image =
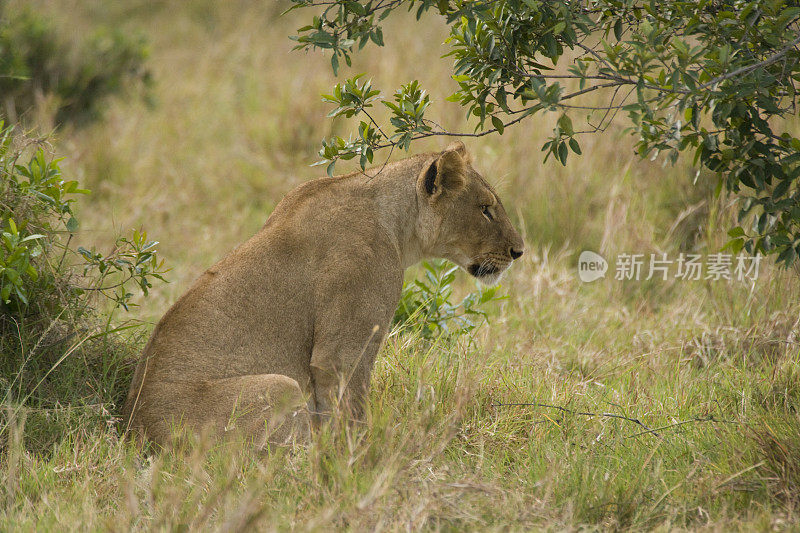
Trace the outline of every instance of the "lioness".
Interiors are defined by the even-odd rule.
[[[363,407],[376,354],[387,332],[401,293],[404,269],[426,257],[446,257],[483,282],[495,283],[512,262],[523,254],[523,243],[491,186],[472,167],[464,145],[458,141],[439,153],[418,155],[373,171],[313,180],[294,189],[278,205],[258,233],[204,273],[158,322],[137,367],[124,409],[126,424],[140,435],[167,446],[174,424],[221,433],[235,428],[261,444],[284,441],[294,436],[304,437],[317,413],[329,413],[336,402],[344,401],[358,414]]]

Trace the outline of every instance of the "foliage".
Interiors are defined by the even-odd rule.
[[[43,147],[37,147],[25,165],[17,162],[24,154],[13,147],[13,128],[4,128],[0,120],[0,172],[2,179],[0,214],[3,226],[3,249],[0,255],[0,304],[7,311],[25,315],[35,292],[37,306],[60,291],[67,291],[79,300],[93,291],[106,295],[118,305],[127,308],[133,295],[128,289],[133,282],[146,294],[153,278],[163,280],[164,268],[156,253],[156,241],[147,241],[145,232],[134,231],[132,238],[120,237],[111,253],[106,255],[80,247],[75,251],[68,246],[80,225],[72,208],[75,194],[88,194],[88,190],[80,189],[77,181],[63,179],[58,159],[48,158]],[[80,280],[75,280],[76,272],[81,270]],[[62,242],[63,235],[67,235],[67,243]],[[66,285],[58,286],[64,280]]]
[[[468,334],[488,320],[487,312],[483,306],[493,301],[503,299],[497,295],[498,286],[487,287],[478,286],[477,290],[468,294],[459,302],[452,302],[453,285],[458,267],[444,260],[423,261],[424,277],[404,284],[401,297],[393,321],[393,326],[418,332],[425,338],[447,337],[456,338]]]
[[[157,254],[157,241],[148,241],[145,231],[134,231],[131,237],[119,237],[112,251],[106,254],[80,247],[75,250],[70,246],[80,226],[74,209],[75,196],[89,194],[76,181],[63,178],[58,160],[50,156],[44,142],[14,135],[11,127],[4,128],[0,120],[0,225],[2,229],[0,252],[0,381],[0,439],[8,428],[10,421],[23,405],[49,409],[65,404],[78,411],[84,403],[98,405],[119,394],[118,382],[129,380],[124,359],[129,353],[127,343],[117,334],[131,328],[131,324],[111,325],[112,313],[118,307],[129,308],[135,285],[146,295],[154,280],[163,280],[164,266]],[[59,438],[74,420],[72,411],[54,411],[52,416],[64,415],[63,423],[34,424],[36,438],[46,443]],[[105,305],[106,298],[113,303],[109,311]]]
[[[368,121],[361,120],[358,130],[358,139],[346,141],[338,136],[328,141],[323,139],[323,146],[320,154],[324,159],[317,164],[327,164],[327,174],[333,176],[336,161],[352,159],[358,155],[360,165],[364,170],[368,163],[372,163],[375,149],[383,147],[383,140],[408,150],[415,134],[432,132],[431,126],[423,120],[424,113],[430,102],[428,95],[420,89],[418,81],[414,81],[401,87],[394,95],[394,102],[381,102],[393,112],[390,121],[395,131],[388,137],[367,111],[379,97],[380,91],[372,88],[371,80],[360,82],[361,75],[357,75],[344,83],[335,85],[333,94],[323,96],[323,101],[335,104],[336,108],[327,115],[331,117],[343,116],[349,118],[361,113],[368,117]]]
[[[362,168],[378,148],[397,145],[407,149],[413,140],[434,135],[481,135],[504,132],[505,128],[543,111],[559,113],[557,124],[542,150],[565,165],[570,151],[580,155],[579,136],[604,131],[621,110],[627,117],[630,132],[638,137],[637,152],[642,157],[655,157],[662,153],[673,163],[681,152],[693,155],[694,161],[718,175],[718,193],[723,187],[740,198],[739,225],[729,231],[728,247],[735,253],[743,249],[751,253],[774,254],[777,262],[790,266],[800,254],[800,140],[773,119],[788,117],[796,111],[796,83],[800,78],[800,5],[780,0],[726,1],[672,0],[668,2],[621,0],[595,0],[588,2],[521,0],[480,1],[468,0],[334,0],[295,0],[295,7],[318,7],[312,23],[297,30],[298,48],[331,49],[334,72],[341,56],[350,65],[350,55],[370,42],[383,46],[382,20],[401,7],[415,10],[418,19],[431,10],[442,15],[450,27],[449,44],[458,91],[447,98],[462,105],[476,121],[475,132],[448,132],[423,116],[429,100],[414,82],[415,100],[404,106],[391,106],[393,130],[385,131],[366,111],[381,93],[355,77],[338,86],[333,96],[327,98],[338,106],[333,115],[363,116],[357,138],[327,140],[321,153],[331,172],[335,161],[360,155]],[[604,103],[583,102],[581,97],[590,93],[604,95]],[[576,114],[587,118],[579,129],[572,124]],[[560,59],[568,60],[568,67],[555,70]]]
[[[57,124],[80,122],[97,117],[100,113],[99,103],[108,96],[122,91],[132,84],[142,84],[146,89],[150,83],[150,75],[144,65],[148,52],[144,39],[137,35],[130,35],[118,29],[111,30],[103,28],[94,31],[76,44],[66,39],[56,25],[32,8],[10,8],[0,3],[0,114],[12,121],[45,98],[55,97],[55,120]]]

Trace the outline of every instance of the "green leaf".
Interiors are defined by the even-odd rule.
[[[381,28],[376,28],[376,30],[370,33],[370,38],[376,45],[380,46],[384,46],[383,33]]]
[[[505,128],[503,121],[498,117],[492,114],[491,119],[493,125],[497,130],[500,135],[502,135],[504,131],[504,126]]]
[[[742,249],[746,240],[742,238],[736,238],[729,241],[722,247],[722,251],[729,251],[734,254],[738,254]]]
[[[14,289],[14,293],[15,293],[18,300],[25,305],[28,305],[28,300],[26,292],[27,292],[24,288],[18,287]]]
[[[562,142],[561,142],[558,147],[558,157],[561,163],[565,166],[567,161],[568,151],[566,143]]]
[[[787,179],[779,182],[775,188],[772,195],[773,199],[777,201],[780,198],[785,195],[789,188],[792,182]]]
[[[338,76],[339,61],[338,56],[335,51],[332,55],[331,60],[331,64],[334,76]]]
[[[567,114],[562,114],[558,121],[558,125],[562,132],[571,137],[574,133],[572,122],[570,118]]]

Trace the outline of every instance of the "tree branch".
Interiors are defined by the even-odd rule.
[[[742,67],[731,72],[717,77],[699,86],[698,91],[712,86],[722,81],[736,77],[742,74],[745,74],[757,69],[767,66],[776,62],[786,55],[787,52],[799,44],[800,44],[800,34],[798,34],[796,38],[784,47],[767,58],[757,63]]]

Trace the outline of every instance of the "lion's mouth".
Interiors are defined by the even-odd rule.
[[[483,277],[496,275],[503,270],[492,264],[486,263],[474,263],[468,267],[469,273],[475,277],[479,278]]]

